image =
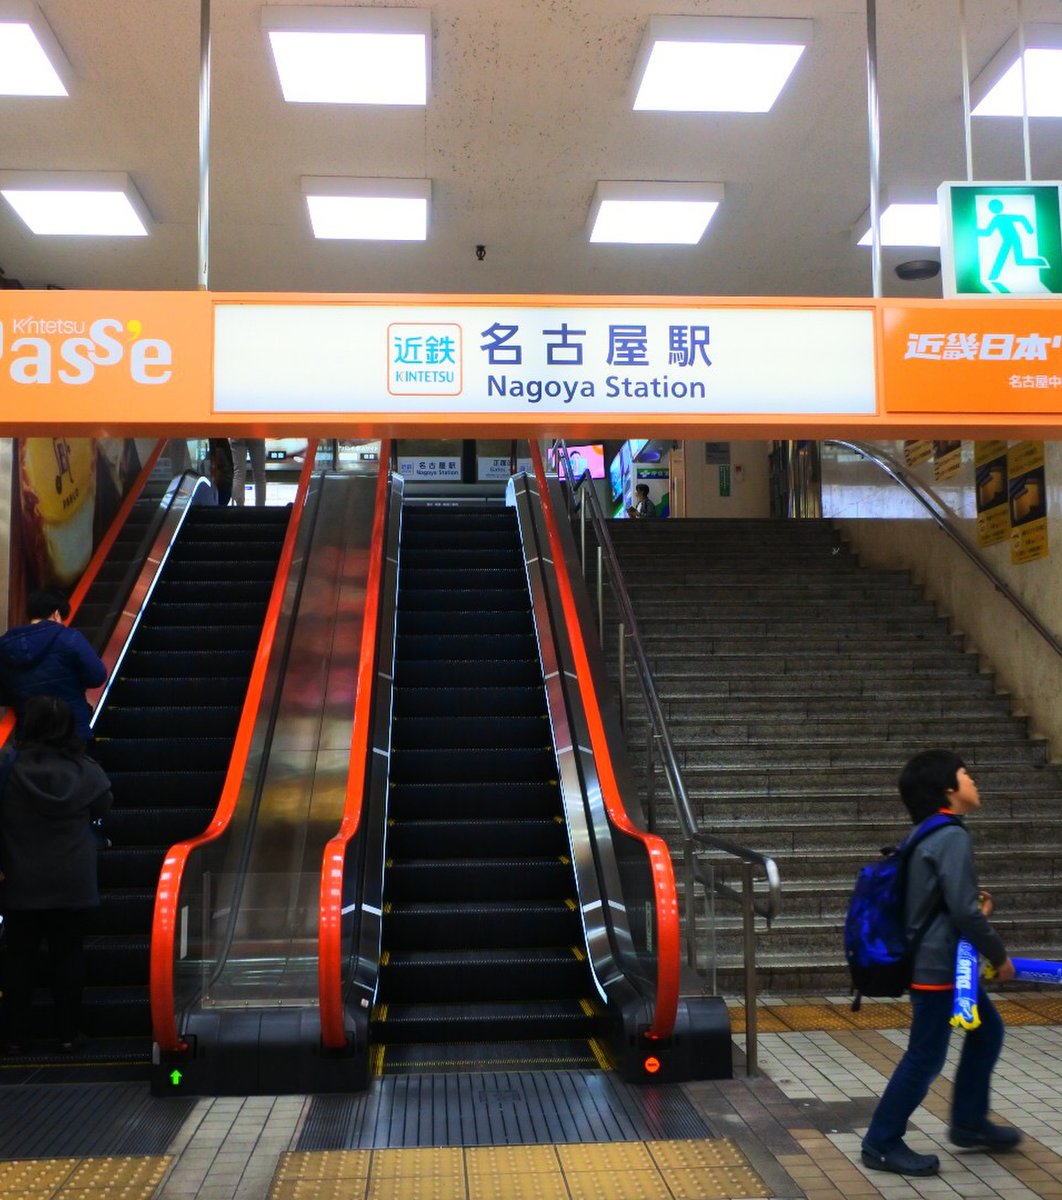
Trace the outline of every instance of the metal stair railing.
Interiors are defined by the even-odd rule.
[[[755,916],[762,916],[769,926],[781,910],[781,880],[775,860],[735,843],[702,832],[693,811],[624,579],[603,511],[588,470],[575,480],[563,440],[554,444],[558,465],[567,486],[569,519],[578,495],[579,549],[583,574],[587,578],[586,540],[588,517],[597,541],[596,590],[599,640],[604,648],[604,579],[606,571],[621,617],[619,624],[619,677],[621,725],[626,729],[628,709],[626,682],[626,646],[630,646],[648,716],[647,761],[647,822],[650,833],[655,827],[655,766],[659,756],[681,834],[687,962],[701,977],[710,975],[710,991],[716,992],[717,957],[714,951],[716,898],[737,904],[741,908],[744,958],[746,1065],[749,1075],[757,1073],[757,1022],[756,1013]],[[702,968],[695,923],[698,887],[704,900],[710,969]],[[762,870],[767,892],[756,895],[755,868]],[[737,872],[740,887],[736,888],[727,883],[727,872]]]
[[[1043,639],[1056,654],[1062,657],[1062,642],[1048,629],[955,527],[945,507],[890,456],[860,443],[836,439],[827,439],[824,444],[838,447],[855,452],[880,469],[902,488],[909,493],[965,556]]]

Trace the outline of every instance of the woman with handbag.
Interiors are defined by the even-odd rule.
[[[90,822],[104,815],[112,803],[110,782],[100,766],[85,755],[70,705],[57,697],[39,696],[27,701],[16,747],[0,750],[0,867],[4,875],[7,972],[5,991],[6,1052],[21,1053],[30,1034],[35,959],[42,943],[47,942],[59,1049],[70,1053],[80,1039],[80,1016],[84,977],[84,936],[93,910],[99,906],[97,875],[97,844]]]

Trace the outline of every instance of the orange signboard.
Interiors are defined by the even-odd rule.
[[[964,301],[883,302],[882,307],[882,336],[879,353],[886,413],[1037,414],[1062,415],[1062,301],[1026,301],[1014,299],[996,302]]]
[[[146,429],[178,420],[191,428],[208,423],[211,406],[212,305],[205,293],[29,291],[4,291],[0,312],[0,426],[5,432],[44,433],[58,428],[67,433],[102,432],[115,425]]]

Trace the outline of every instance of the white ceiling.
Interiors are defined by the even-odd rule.
[[[853,245],[852,228],[868,206],[865,16],[862,0],[439,0],[428,6],[433,22],[432,81],[426,110],[285,104],[280,95],[256,0],[212,0],[213,63],[210,288],[217,291],[512,293],[861,296],[871,292],[870,250]],[[156,222],[149,239],[33,237],[0,201],[0,269],[29,286],[190,290],[197,283],[199,0],[38,0],[74,70],[69,99],[0,98],[0,169],[126,171],[135,181]],[[809,16],[815,36],[771,114],[763,115],[636,114],[631,108],[631,72],[649,15]],[[965,176],[958,0],[878,0],[883,187],[927,185]],[[726,185],[725,203],[698,248],[589,245],[585,218],[597,180],[719,181]],[[300,191],[300,176],[429,177],[434,183],[427,243],[314,242]],[[1021,120],[974,119],[974,171],[982,179],[1023,177]],[[1016,29],[1018,0],[966,0],[971,73],[975,75]],[[1033,177],[1062,177],[1062,121],[1031,120]],[[926,250],[885,251],[886,295],[937,296],[940,282],[904,283],[894,274],[895,263],[927,254]],[[1026,21],[1062,21],[1059,0],[1023,0]]]

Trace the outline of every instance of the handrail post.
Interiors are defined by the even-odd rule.
[[[697,948],[695,924],[696,904],[696,872],[695,851],[691,838],[683,837],[683,859],[684,905],[686,917],[686,935],[687,963],[690,968],[698,970]]]
[[[627,716],[626,687],[625,649],[625,639],[626,635],[623,621],[618,623],[618,651],[619,693],[620,725],[626,734]]]
[[[651,720],[647,724],[647,796],[646,819],[648,832],[655,832],[655,733]]]
[[[740,865],[742,885],[742,916],[744,949],[746,1057],[746,1070],[749,1077],[758,1074],[756,988],[754,905],[752,864],[744,860]]]
[[[587,572],[586,545],[586,504],[585,495],[581,489],[578,491],[579,499],[580,547],[580,558],[584,579],[586,578]],[[570,493],[573,499],[576,492],[574,490]]]
[[[604,641],[604,620],[603,597],[603,549],[599,542],[597,549],[597,579],[596,583],[597,597],[599,642],[603,647]]]

